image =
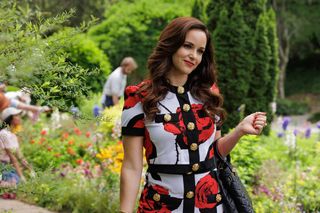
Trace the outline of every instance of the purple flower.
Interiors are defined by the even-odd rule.
[[[289,117],[284,117],[282,124],[282,127],[284,131],[286,131],[289,124],[291,120]]]
[[[311,128],[310,127],[306,129],[305,136],[306,138],[310,138],[311,134]]]
[[[320,121],[318,121],[316,125],[318,129],[319,128],[320,130]]]
[[[282,138],[284,135],[285,134],[281,132],[277,134],[278,138]]]
[[[299,130],[295,129],[294,128],[293,133],[296,137],[298,133],[298,131]]]

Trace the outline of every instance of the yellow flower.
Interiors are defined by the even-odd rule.
[[[22,131],[23,129],[21,125],[16,125],[18,126],[13,126],[11,129],[12,133],[16,134],[17,133]]]

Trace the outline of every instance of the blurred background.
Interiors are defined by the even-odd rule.
[[[105,200],[92,201],[88,196],[82,198],[83,192],[75,192],[77,199],[95,202],[94,207],[87,209],[69,195],[54,203],[58,192],[52,189],[53,183],[41,180],[49,189],[37,188],[37,200],[33,199],[32,188],[28,184],[20,191],[22,200],[31,197],[28,201],[58,211],[106,212],[118,205],[118,201],[111,195],[117,192],[117,181],[121,159],[121,146],[116,146],[121,136],[114,130],[121,112],[121,108],[115,108],[110,111],[100,111],[101,115],[113,115],[112,120],[104,120],[100,123],[94,117],[92,110],[99,111],[102,88],[108,76],[120,63],[123,57],[130,56],[135,58],[139,66],[137,70],[128,77],[128,84],[137,84],[147,76],[146,63],[161,31],[172,19],[182,16],[195,16],[206,24],[211,32],[218,72],[218,85],[225,100],[224,106],[228,113],[228,118],[223,127],[224,134],[235,126],[244,115],[256,111],[268,111],[268,125],[261,139],[247,137],[236,150],[233,158],[253,199],[257,212],[319,212],[320,194],[319,182],[320,147],[320,0],[178,0],[0,0],[0,81],[9,84],[7,91],[14,91],[24,87],[31,88],[33,103],[48,105],[62,112],[81,112],[84,119],[73,118],[80,127],[89,130],[89,136],[95,135],[93,157],[100,153],[100,158],[93,162],[110,162],[111,156],[118,159],[116,164],[104,169],[116,175],[104,177],[104,187],[99,188],[97,183],[86,187],[97,187],[110,201],[110,205],[102,204]],[[61,167],[62,160],[56,162],[53,156],[46,164],[33,154],[34,150],[29,143],[25,149],[31,160],[47,178],[50,161]],[[75,168],[79,158],[90,161],[83,147],[78,149],[78,155],[66,160],[72,161]],[[32,129],[24,128],[32,132],[40,132],[46,127],[47,117]],[[32,135],[26,137],[27,142],[44,138],[42,134]],[[110,146],[109,154],[103,155],[100,149]],[[66,132],[61,131],[50,136],[58,138]],[[103,133],[103,139],[97,139],[96,132]],[[75,134],[73,130],[68,129],[68,134]],[[46,195],[52,198],[45,200]],[[99,193],[91,196],[99,197]]]

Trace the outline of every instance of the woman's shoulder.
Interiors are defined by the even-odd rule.
[[[146,95],[146,91],[143,89],[146,88],[151,84],[151,81],[147,80],[145,80],[135,85],[130,85],[126,87],[124,96],[125,100],[125,103],[124,108],[130,108],[134,106],[139,102],[142,102],[142,100]]]
[[[147,86],[151,84],[151,81],[149,80],[145,80],[143,81],[142,81],[139,83],[135,85],[128,85],[125,90],[126,95],[138,93],[138,91],[142,91],[140,90]]]
[[[145,97],[147,94],[146,90],[149,85],[151,85],[151,81],[149,80],[145,80],[135,85],[130,85],[126,87],[125,92],[125,98],[132,96],[135,96],[135,98],[141,99]]]

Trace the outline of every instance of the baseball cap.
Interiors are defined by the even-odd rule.
[[[6,120],[9,116],[13,115],[17,115],[22,112],[21,111],[21,110],[11,107],[7,107],[9,108],[4,109],[1,114],[1,119],[2,121]]]

